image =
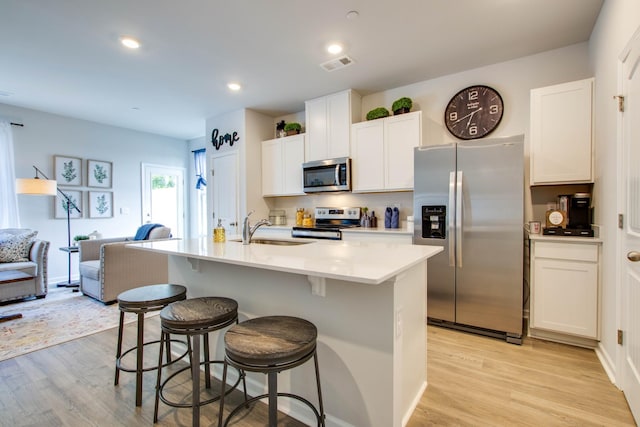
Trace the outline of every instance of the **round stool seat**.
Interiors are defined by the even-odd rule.
[[[121,311],[135,312],[140,311],[152,311],[159,310],[173,302],[186,299],[186,294],[187,290],[185,286],[173,284],[156,284],[139,287],[125,291],[119,294],[117,300]]]
[[[175,302],[163,308],[160,314],[162,327],[166,329],[170,329],[174,331],[197,330],[204,329],[221,324],[234,321],[237,317],[238,303],[234,300],[229,298],[219,297],[201,297]]]
[[[224,338],[227,356],[233,360],[247,365],[258,366],[271,366],[283,364],[299,360],[312,353],[316,347],[317,329],[314,324],[304,319],[287,316],[267,316],[248,320],[234,326],[227,331]]]

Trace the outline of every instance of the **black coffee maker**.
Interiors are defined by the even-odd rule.
[[[591,204],[591,195],[588,193],[577,193],[570,197],[570,203],[568,215],[568,228],[580,230],[591,230],[592,218],[591,211],[592,213]]]

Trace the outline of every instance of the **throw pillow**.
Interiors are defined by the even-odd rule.
[[[38,232],[34,230],[33,232],[16,235],[6,234],[0,238],[0,262],[4,263],[13,262],[23,262],[29,260],[29,252],[32,244]]]

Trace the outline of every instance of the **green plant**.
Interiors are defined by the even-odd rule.
[[[392,107],[392,111],[394,111],[394,113],[399,110],[406,108],[407,110],[411,110],[412,106],[412,100],[407,97],[403,97],[393,102]]]
[[[89,236],[85,235],[77,235],[72,239],[77,242],[77,241],[84,240],[89,240]]]
[[[387,117],[390,115],[389,111],[384,107],[379,107],[373,109],[367,113],[366,118],[368,120],[372,120],[380,118]]]
[[[295,122],[290,122],[292,123],[288,123],[284,126],[284,130],[285,132],[292,131],[298,131],[298,133],[301,129],[301,125],[300,124]]]

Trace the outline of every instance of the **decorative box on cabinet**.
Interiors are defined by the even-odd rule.
[[[275,196],[300,195],[304,194],[303,190],[302,173],[302,163],[304,163],[304,148],[305,134],[295,135],[262,142],[262,196]]]
[[[531,90],[530,134],[531,148],[530,157],[531,185],[578,183],[593,183],[593,92],[594,78],[582,80]]]
[[[306,130],[307,137],[305,148],[305,161],[321,160],[342,157],[349,157],[351,124],[360,119],[361,99],[360,95],[350,89],[338,93],[310,100],[305,102]]]
[[[351,148],[352,164],[352,192],[403,191],[409,191],[413,189],[413,149],[421,144],[422,129],[421,125],[422,111],[417,111],[410,113],[358,123],[352,126]]]
[[[582,241],[577,238],[569,240],[556,240],[564,237],[548,238],[541,236],[531,240],[530,267],[530,277],[531,291],[529,336],[588,347],[595,347],[599,338],[599,262],[600,240],[588,238]]]

